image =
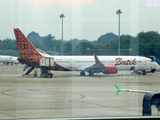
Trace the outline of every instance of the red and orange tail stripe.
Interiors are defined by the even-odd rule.
[[[25,57],[33,59],[33,61],[38,62],[40,62],[40,59],[43,57],[35,48],[24,35],[18,28],[15,28],[14,31],[16,40],[17,46],[19,50],[20,57]]]

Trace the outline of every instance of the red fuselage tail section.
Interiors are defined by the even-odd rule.
[[[17,47],[18,47],[20,57],[18,58],[19,62],[24,63],[30,66],[38,66],[41,58],[43,57],[35,48],[24,35],[18,28],[14,28],[14,32],[16,40]]]

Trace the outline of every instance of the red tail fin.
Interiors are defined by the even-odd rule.
[[[24,35],[18,28],[14,28],[14,32],[16,40],[16,43],[19,51],[20,57],[21,58],[25,58],[29,60],[29,58],[32,62],[36,62],[39,63],[41,58],[43,57],[35,48]]]

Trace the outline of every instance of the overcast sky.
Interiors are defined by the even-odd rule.
[[[63,23],[64,23],[64,32],[63,36],[64,40],[69,40],[74,38],[91,40],[95,40],[102,35],[107,33],[112,32],[118,35],[118,16],[115,12],[119,9],[121,9],[122,13],[120,16],[121,26],[121,34],[127,34],[135,36],[142,31],[146,32],[147,31],[158,31],[160,34],[160,0],[0,0],[0,39],[2,40],[8,38],[14,39],[13,28],[19,28],[26,36],[32,31],[38,32],[40,36],[45,36],[49,34],[55,35],[56,39],[61,39],[62,19],[58,16],[63,13],[65,15]]]

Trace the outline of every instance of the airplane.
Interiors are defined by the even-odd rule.
[[[155,71],[157,64],[153,63],[151,59],[149,58],[144,57],[140,56],[99,56],[97,57],[95,53],[93,58],[93,56],[52,56],[44,52],[42,52],[36,49],[25,36],[19,29],[20,28],[14,28],[14,35],[15,33],[16,42],[19,52],[20,56],[17,60],[21,63],[27,64],[31,68],[24,74],[27,75],[35,68],[41,68],[41,77],[52,77],[50,73],[50,70],[63,71],[80,71],[80,76],[85,76],[85,72],[89,72],[89,76],[93,76],[95,72],[96,73],[111,74],[117,74],[117,72],[121,70],[124,71],[133,71],[135,72],[142,71],[143,75],[146,75],[147,70],[151,71]],[[44,59],[45,58],[55,59],[53,65],[48,67],[42,66],[40,61]]]
[[[10,63],[12,65],[14,64],[18,64],[20,62],[16,59],[18,59],[18,57],[6,55],[0,55],[0,62],[7,65]]]

